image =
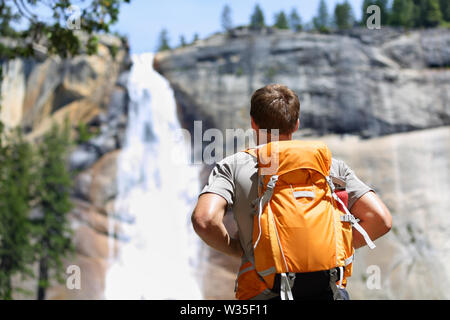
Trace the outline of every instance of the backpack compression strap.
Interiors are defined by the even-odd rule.
[[[366,231],[362,228],[360,224],[358,223],[359,219],[352,215],[340,198],[336,195],[334,185],[330,177],[327,177],[327,181],[330,186],[332,194],[333,199],[340,203],[346,214],[342,216],[341,217],[341,221],[346,222],[350,222],[351,224],[363,237],[370,249],[374,249],[376,246],[370,238]]]

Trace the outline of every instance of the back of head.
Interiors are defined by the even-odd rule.
[[[284,85],[276,84],[270,84],[255,91],[251,99],[251,105],[250,114],[259,129],[266,129],[270,133],[270,129],[278,129],[280,134],[291,134],[296,128],[300,113],[300,103],[297,95],[290,89]]]

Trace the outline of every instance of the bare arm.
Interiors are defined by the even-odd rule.
[[[392,218],[389,210],[378,196],[374,192],[370,191],[357,200],[351,208],[351,213],[360,220],[359,224],[364,228],[372,240],[378,239],[389,231],[392,225]],[[353,229],[353,244],[355,248],[359,248],[367,244],[359,232]]]
[[[223,218],[226,211],[227,201],[222,197],[213,193],[205,193],[200,196],[191,218],[194,229],[201,239],[207,244],[213,248],[228,255],[239,257],[241,257],[243,253],[239,240],[231,238],[223,223]]]

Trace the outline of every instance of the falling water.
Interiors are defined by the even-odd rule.
[[[111,222],[121,220],[122,230],[128,240],[120,245],[117,255],[111,251],[111,261],[105,284],[105,299],[199,299],[203,298],[194,274],[196,256],[199,245],[189,224],[190,214],[199,189],[198,169],[188,164],[189,153],[184,140],[175,135],[181,131],[176,115],[176,106],[173,93],[167,81],[153,69],[153,54],[133,55],[133,65],[129,79],[128,88],[130,99],[127,130],[125,144],[118,161],[118,185],[119,191],[115,206],[116,217],[110,217]]]

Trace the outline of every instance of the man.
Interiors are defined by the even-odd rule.
[[[239,152],[218,162],[210,174],[208,182],[199,196],[197,205],[192,215],[192,220],[195,231],[209,246],[228,255],[241,257],[243,262],[253,256],[252,234],[254,209],[252,203],[257,197],[257,161],[255,157],[245,152]],[[251,99],[251,125],[256,134],[256,143],[271,142],[271,130],[278,129],[277,140],[291,140],[293,134],[299,127],[300,103],[297,96],[293,91],[282,85],[269,85],[255,91]],[[372,240],[379,238],[390,230],[392,219],[388,209],[372,189],[359,180],[352,170],[343,161],[332,159],[331,175],[339,178],[345,181],[348,194],[348,207],[351,213],[360,220],[359,224],[364,228]],[[232,209],[238,229],[239,239],[231,238],[222,221],[228,207]],[[315,292],[312,296],[307,292],[301,292],[303,285],[297,283],[297,279],[292,290],[297,290],[296,298],[327,299],[333,299],[327,292]],[[311,283],[327,275],[312,273],[300,275],[298,282]],[[355,249],[362,247],[367,243],[359,232],[353,230],[353,245]],[[258,295],[255,299],[264,299],[277,298],[277,290]],[[348,294],[344,291],[343,295],[348,298]],[[268,132],[266,136],[262,136],[264,132]]]

